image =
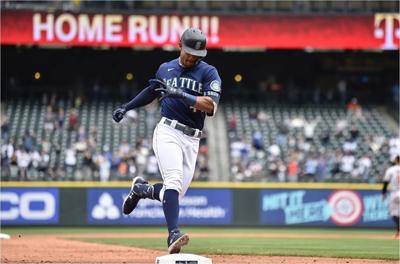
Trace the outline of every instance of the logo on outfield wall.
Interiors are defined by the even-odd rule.
[[[114,202],[113,197],[108,193],[106,192],[100,195],[98,203],[93,208],[91,212],[91,214],[94,219],[101,220],[108,219],[113,220],[117,219],[121,216],[120,215],[118,207],[114,204]]]
[[[362,201],[358,194],[352,191],[336,191],[329,197],[328,201],[332,209],[331,220],[338,225],[352,225],[358,221],[362,215],[363,210]]]
[[[129,189],[125,188],[89,188],[87,191],[87,220],[88,224],[144,224],[165,224],[165,219],[162,205],[158,200],[143,199],[139,202],[133,213],[129,215],[124,215],[121,211],[121,207],[126,197],[129,193]],[[225,189],[190,189],[185,196],[180,202],[180,212],[179,210],[180,223],[185,224],[200,224],[204,225],[219,224],[230,224],[232,221],[232,199],[231,190]]]
[[[54,188],[39,188],[35,189],[21,188],[2,188],[0,195],[0,219],[2,224],[58,224],[59,208],[59,196],[58,189]]]
[[[395,49],[400,48],[398,44],[400,39],[400,14],[375,14],[374,26],[375,28],[374,33],[374,37],[378,39],[383,39],[384,41],[381,47],[384,49]]]

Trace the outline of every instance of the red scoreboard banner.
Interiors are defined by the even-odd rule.
[[[394,50],[399,49],[400,29],[400,15],[386,13],[371,15],[303,16],[262,15],[252,16],[236,16],[232,15],[216,16],[198,15],[200,16],[163,15],[117,14],[53,12],[11,11],[2,11],[1,22],[1,44],[89,46],[151,47],[176,46],[184,29],[191,26],[200,28],[208,37],[208,47],[212,48],[287,49],[375,49]]]

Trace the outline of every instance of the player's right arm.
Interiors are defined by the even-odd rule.
[[[124,104],[116,109],[113,113],[113,118],[115,122],[120,122],[123,118],[124,115],[130,110],[140,107],[144,106],[150,103],[159,96],[159,92],[155,91],[156,85],[150,81],[150,85],[148,86],[144,89],[136,96],[130,101],[128,103]],[[157,70],[156,76],[158,76],[161,65],[158,71]]]

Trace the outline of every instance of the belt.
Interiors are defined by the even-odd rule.
[[[196,129],[180,123],[175,120],[173,120],[163,117],[161,121],[162,123],[172,127],[182,132],[186,135],[194,137],[201,138],[202,134],[202,131],[198,129]]]

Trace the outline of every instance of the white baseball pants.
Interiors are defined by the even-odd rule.
[[[163,180],[164,185],[160,193],[160,200],[163,201],[164,190],[171,189],[178,191],[180,200],[185,194],[193,178],[199,147],[199,138],[186,135],[182,132],[172,127],[162,123],[165,119],[162,119],[157,125],[154,131],[153,138],[153,148]]]

